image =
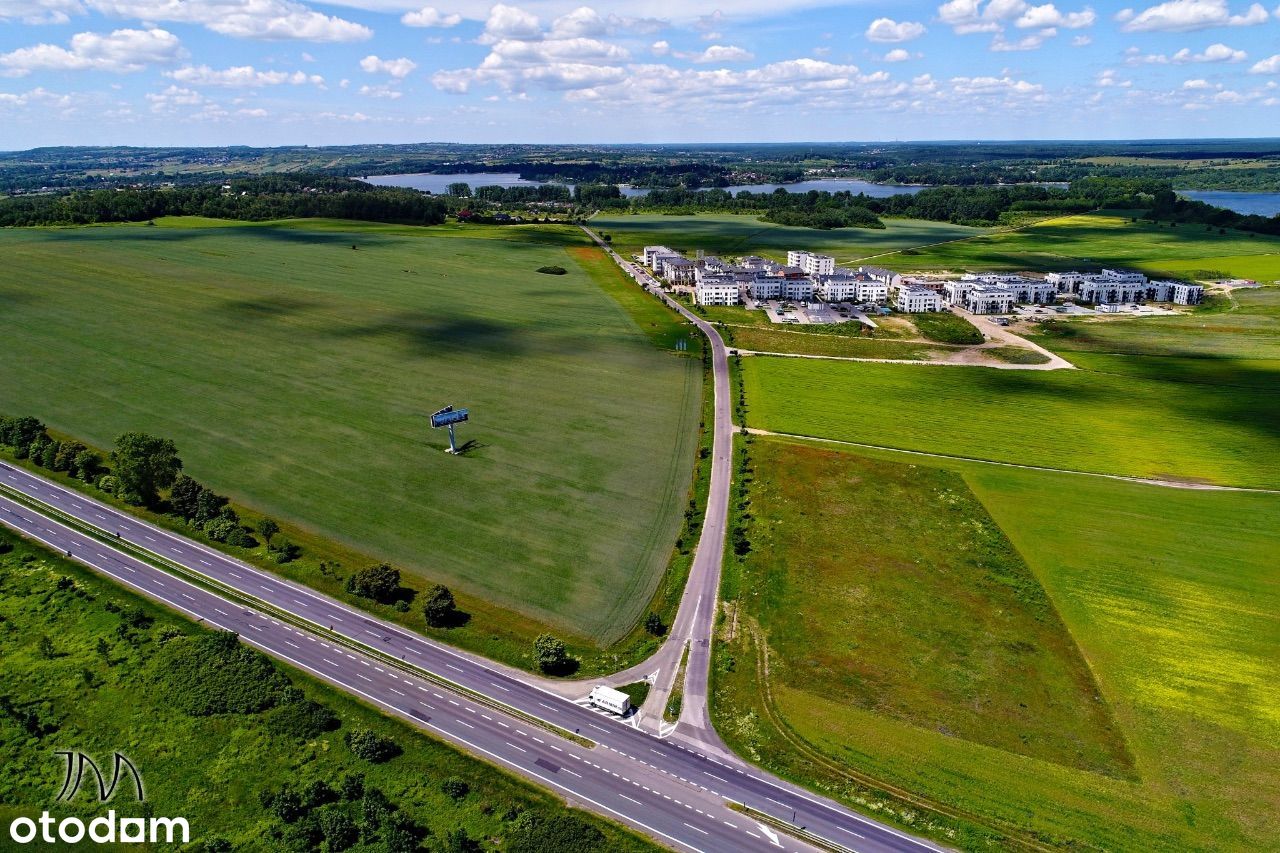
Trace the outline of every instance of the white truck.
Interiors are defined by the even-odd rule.
[[[593,706],[622,716],[629,712],[631,707],[628,695],[620,691],[602,685],[594,687],[588,697],[589,703]]]

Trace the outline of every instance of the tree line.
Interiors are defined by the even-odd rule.
[[[270,175],[201,185],[164,188],[130,188],[83,190],[57,194],[0,198],[0,226],[67,225],[146,221],[163,216],[195,216],[250,221],[290,218],[336,218],[418,225],[435,225],[444,221],[448,207],[443,200],[410,189],[378,187],[351,179],[310,175]]]
[[[182,472],[183,463],[172,440],[137,432],[121,433],[107,457],[77,441],[52,439],[43,423],[31,416],[0,416],[0,442],[19,460],[26,459],[43,468],[72,476],[126,503],[169,514],[215,542],[248,549],[259,547],[259,535],[276,563],[288,563],[301,556],[301,548],[280,534],[278,524],[270,518],[259,519],[253,527],[246,525],[227,499]],[[168,500],[162,498],[162,492],[168,490]]]

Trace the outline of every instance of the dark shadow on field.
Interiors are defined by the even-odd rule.
[[[1027,372],[982,369],[967,371],[965,377],[984,390],[984,395],[1004,406],[1015,408],[1024,400],[1039,398],[1071,401],[1086,406],[1092,403],[1111,402],[1121,406],[1127,398],[1126,381],[1145,384],[1160,383],[1170,389],[1166,403],[1185,416],[1202,422],[1207,426],[1228,425],[1251,430],[1268,443],[1280,440],[1280,371],[1227,359],[1216,359],[1193,353],[1173,351],[1169,356],[1128,356],[1132,361],[1124,373],[1084,370],[1080,373],[1106,377],[1114,383],[1107,387],[1091,386],[1084,381],[1065,384]],[[1178,360],[1199,364],[1229,364],[1232,375],[1230,383],[1206,377],[1177,373]],[[1151,441],[1160,441],[1160,413],[1150,413]],[[1063,381],[1070,382],[1070,374],[1063,373]],[[1044,424],[1045,430],[1052,430],[1053,424]]]
[[[9,289],[0,290],[0,310],[17,308],[17,307],[33,303],[37,301],[36,293],[31,291],[21,291]]]
[[[274,319],[301,312],[318,304],[316,302],[289,296],[268,296],[256,299],[228,300],[220,304],[216,310],[238,320],[261,320]]]
[[[389,315],[381,319],[355,325],[333,327],[328,334],[341,339],[354,339],[383,336],[393,336],[401,340],[416,356],[425,357],[436,355],[443,349],[455,350],[459,349],[474,350],[492,354],[519,355],[528,350],[528,335],[517,327],[477,317],[434,315],[428,312],[416,310]]]

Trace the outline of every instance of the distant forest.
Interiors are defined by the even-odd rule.
[[[67,225],[143,221],[163,216],[195,216],[252,221],[291,218],[326,217],[430,226],[444,222],[447,208],[443,199],[404,189],[377,187],[354,180],[311,175],[274,175],[263,177],[164,189],[146,188],[101,189],[0,198],[0,226]]]
[[[614,184],[547,185],[535,187],[470,187],[462,182],[451,186],[449,195],[432,195],[409,189],[378,187],[351,179],[293,173],[179,187],[81,190],[0,198],[0,226],[67,225],[150,220],[160,216],[183,215],[254,221],[289,218],[325,217],[419,225],[440,224],[450,213],[472,223],[505,223],[527,221],[519,213],[530,212],[540,218],[549,205],[559,216],[577,220],[596,210],[669,213],[724,212],[758,215],[765,222],[818,229],[885,228],[882,217],[912,218],[973,226],[1012,224],[1031,218],[1107,209],[1129,210],[1146,218],[1280,236],[1280,217],[1250,216],[1177,197],[1169,181],[1146,178],[1085,177],[1064,188],[1029,184],[1006,186],[943,186],[881,198],[847,192],[730,192],[723,189],[654,189],[646,195],[627,199]]]

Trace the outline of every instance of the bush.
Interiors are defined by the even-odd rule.
[[[442,792],[456,802],[466,798],[470,791],[470,787],[466,781],[455,777],[450,777],[443,780],[440,787]]]
[[[272,553],[274,561],[278,564],[286,564],[296,559],[301,555],[302,549],[287,538],[281,536],[268,542],[268,550]]]
[[[605,848],[606,839],[598,829],[570,814],[545,815],[533,812],[525,812],[514,822],[507,836],[504,850],[508,853],[543,853],[548,850],[560,853],[591,853]]]
[[[291,682],[264,655],[239,643],[237,635],[229,632],[217,632],[184,640],[175,640],[164,646],[154,663],[155,681],[166,691],[175,707],[192,716],[257,713],[278,706],[286,696]]]
[[[567,270],[560,266],[556,265],[540,266],[536,271],[539,273],[553,275],[563,275],[567,274]]]
[[[306,699],[301,699],[281,705],[268,713],[266,720],[266,728],[272,733],[280,736],[296,738],[301,741],[311,740],[323,734],[338,729],[341,723],[337,715],[327,707],[316,702]]]
[[[402,750],[393,740],[382,736],[370,730],[361,728],[348,731],[344,739],[346,743],[354,755],[372,763],[381,763],[392,759],[401,754]]]
[[[568,668],[569,659],[567,653],[566,647],[563,641],[549,634],[542,634],[535,639],[534,646],[535,659],[540,670],[547,674],[561,673]]]
[[[655,636],[661,636],[666,632],[667,628],[659,614],[651,612],[645,619],[644,626],[646,631]]]
[[[350,593],[384,603],[389,603],[394,600],[400,590],[400,572],[386,563],[382,563],[365,569],[358,570],[349,577],[346,584],[346,590]]]

